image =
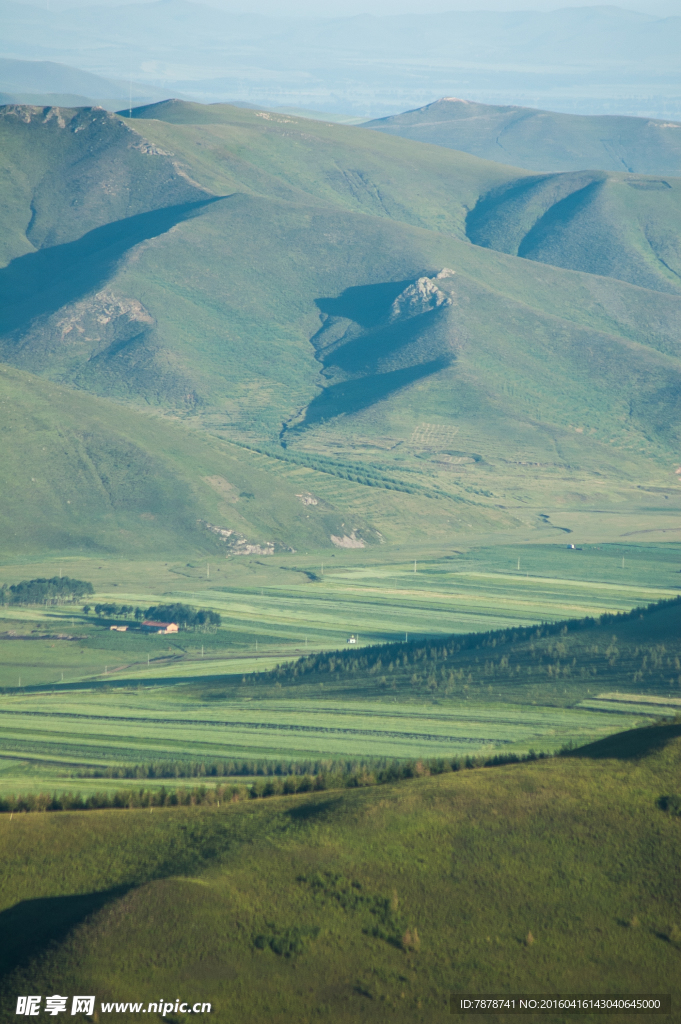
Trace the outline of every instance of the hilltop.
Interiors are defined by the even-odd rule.
[[[164,430],[170,415],[191,448],[202,431],[208,444],[237,443],[245,461],[263,468],[273,502],[246,523],[235,521],[229,500],[211,526],[298,549],[313,542],[306,525],[329,515],[313,546],[331,545],[331,534],[353,543],[414,537],[414,530],[514,528],[527,519],[521,507],[551,500],[580,505],[591,495],[641,502],[639,486],[663,488],[645,492],[647,509],[676,495],[680,298],[675,280],[678,183],[660,188],[650,178],[539,176],[469,155],[350,127],[237,107],[169,101],[141,109],[129,120],[98,110],[10,106],[0,109],[4,187],[1,356],[6,364],[29,376],[13,378],[21,392],[30,394],[32,375],[91,396],[83,431],[90,434],[100,399],[154,418],[155,453],[176,462],[175,435]],[[130,463],[116,426],[106,473],[83,474],[71,460],[66,471],[80,509],[104,499],[111,514]],[[186,462],[191,495],[206,493],[203,478],[220,477],[225,494],[256,493],[220,472],[203,473]],[[301,515],[277,515],[274,481],[282,471],[300,474],[290,489]],[[38,549],[47,540],[34,504],[24,527]],[[27,419],[24,451],[41,452],[43,435]],[[67,544],[81,545],[72,509],[64,508]],[[138,515],[159,515],[159,508],[140,488]],[[191,498],[193,521],[208,519],[200,500]],[[161,515],[171,533],[178,522]]]
[[[681,176],[681,123],[671,120],[611,115],[586,115],[561,113],[520,106],[496,106],[453,97],[446,97],[416,109],[365,122],[363,127],[418,141],[447,147],[538,172],[567,172],[587,169],[648,175]]]
[[[473,243],[539,262],[616,278],[650,289],[679,293],[681,282],[681,246],[676,222],[681,223],[681,179],[583,172],[531,177],[499,188],[482,198],[467,217],[467,235]]]

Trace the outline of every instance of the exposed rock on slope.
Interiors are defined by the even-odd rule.
[[[108,289],[104,289],[76,302],[66,305],[53,314],[36,318],[15,349],[14,365],[22,365],[21,351],[27,352],[32,370],[55,369],[60,366],[65,370],[70,366],[80,364],[104,353],[112,354],[154,326],[155,320],[141,302],[134,298],[118,296]]]
[[[266,541],[261,543],[249,541],[246,537],[232,529],[219,527],[207,522],[203,522],[204,527],[223,542],[231,555],[272,555],[278,552],[295,552],[294,548],[288,547],[276,541]]]
[[[435,310],[443,306],[451,304],[451,299],[442,293],[432,280],[426,277],[421,277],[413,284],[408,286],[394,301],[391,308],[390,320],[394,321],[402,317],[415,316]]]
[[[94,228],[148,211],[205,199],[211,194],[191,179],[172,159],[172,154],[149,142],[121,119],[103,109],[39,107],[9,105],[0,108],[0,129],[8,152],[29,146],[29,161],[21,160],[21,174],[11,171],[13,219],[28,224],[25,236],[35,249],[62,244],[78,238]],[[24,249],[6,256],[19,255]]]
[[[422,276],[411,282],[399,282],[349,289],[337,299],[320,299],[317,304],[321,311],[322,327],[311,340],[323,369],[324,389],[304,411],[302,418],[291,423],[291,427],[303,427],[337,416],[359,411],[442,369],[453,361],[462,342],[463,332],[456,316],[456,298],[437,284],[455,276],[455,271],[445,268],[432,277]]]

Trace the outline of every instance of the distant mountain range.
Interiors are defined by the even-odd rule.
[[[356,117],[382,117],[428,103],[439,95],[458,95],[489,104],[515,104],[576,113],[612,113],[681,120],[681,17],[661,17],[605,5],[551,11],[477,12],[324,18],[270,17],[247,13],[236,14],[186,0],[164,0],[120,6],[116,4],[49,10],[7,0],[0,0],[3,57],[60,62],[118,82],[132,80],[172,94],[206,102],[236,100],[266,107],[300,107]],[[64,91],[93,95],[80,89]]]
[[[166,93],[151,86],[141,86],[137,83],[108,80],[100,76],[52,61],[36,61],[0,58],[0,104],[12,103],[63,106],[100,106],[114,110],[126,103],[135,106],[165,98]]]
[[[516,106],[492,106],[452,97],[446,97],[418,109],[364,123],[364,127],[423,142],[444,146],[535,171],[577,171],[586,168],[651,175],[681,176],[681,123],[653,119],[615,116],[578,116]]]

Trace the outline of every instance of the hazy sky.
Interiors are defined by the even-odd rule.
[[[286,0],[251,0],[250,4],[239,0],[201,0],[224,9],[248,10],[271,14],[331,15],[335,16],[368,13],[379,15],[405,13],[420,13],[444,11],[464,11],[479,10],[509,11],[524,10],[549,11],[569,7],[597,6],[580,0],[509,0],[342,0]],[[659,15],[677,15],[681,13],[681,0],[621,0],[618,4],[608,5]]]
[[[362,13],[381,15],[408,13],[419,13],[423,14],[447,11],[514,11],[519,10],[550,11],[568,7],[613,6],[659,16],[681,15],[681,0],[621,0],[617,3],[609,5],[588,4],[581,0],[194,0],[220,9],[272,15],[317,16],[350,16]],[[45,7],[73,7],[109,5],[117,6],[132,2],[148,3],[154,0],[15,0],[15,2]]]
[[[550,11],[568,7],[613,6],[662,16],[681,14],[681,0],[622,0],[614,4],[590,4],[580,0],[509,0],[344,0],[340,2],[335,0],[253,0],[246,4],[237,0],[202,0],[225,9],[247,9],[269,13],[344,15],[367,13],[379,15],[405,13],[420,13],[444,11],[510,11],[523,10]]]

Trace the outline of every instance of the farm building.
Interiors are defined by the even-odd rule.
[[[177,633],[179,629],[178,623],[168,623],[150,620],[143,620],[141,628],[149,632],[154,632],[158,634],[164,634]]]

